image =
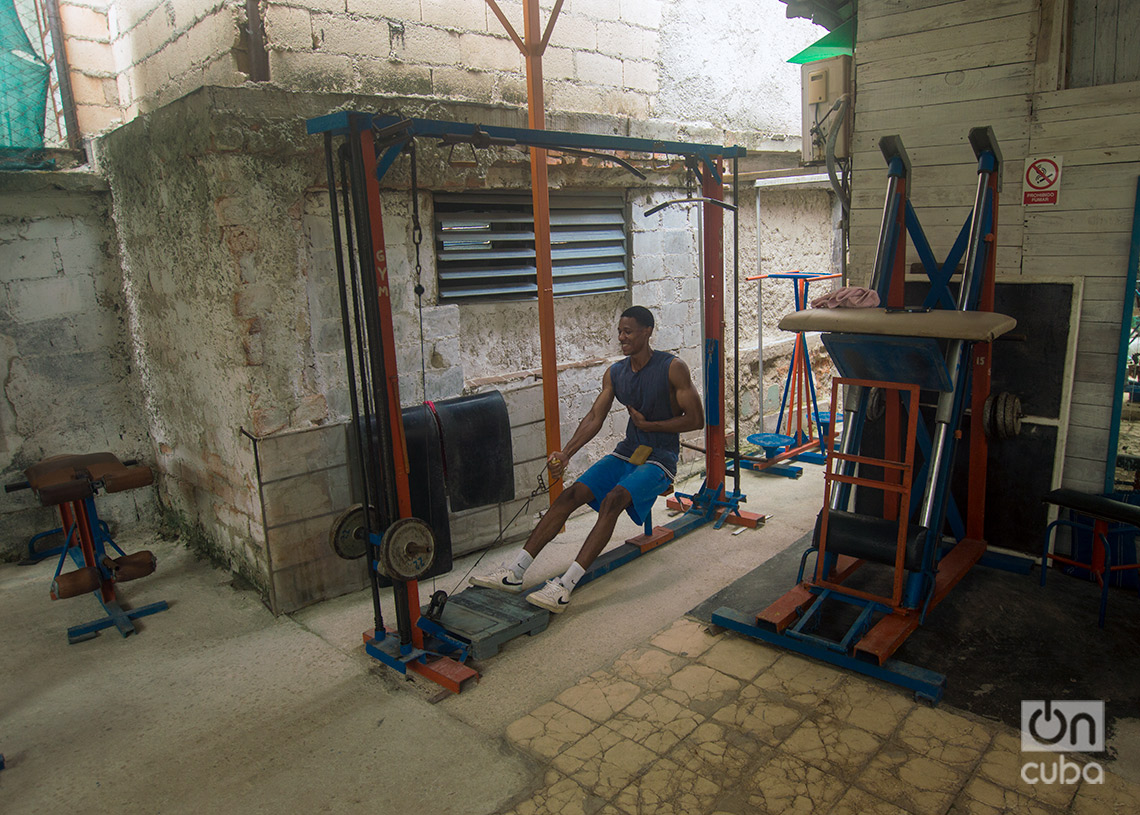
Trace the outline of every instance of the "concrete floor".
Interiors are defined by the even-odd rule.
[[[5,622],[0,682],[0,748],[8,765],[0,774],[0,811],[33,814],[61,808],[80,812],[322,812],[551,813],[784,812],[827,813],[1140,812],[1140,788],[1111,773],[1107,783],[1031,787],[1017,779],[1017,731],[943,706],[934,711],[892,687],[851,676],[732,635],[710,633],[685,613],[797,540],[811,528],[822,497],[821,468],[808,465],[800,481],[744,475],[750,510],[775,516],[760,530],[704,529],[641,558],[576,593],[571,607],[539,635],[517,639],[483,664],[480,684],[455,697],[418,678],[405,680],[364,655],[360,633],[372,623],[368,591],[274,619],[255,594],[173,542],[152,540],[140,529],[119,536],[125,549],[152,547],[160,561],[154,576],[121,587],[132,606],[165,598],[171,609],[141,621],[139,634],[125,639],[112,632],[69,647],[65,628],[98,615],[90,597],[51,602],[47,595],[54,563],[0,566],[0,616]],[[527,576],[535,582],[563,571],[594,517],[585,513],[545,550]],[[453,573],[423,585],[421,594],[455,589],[476,558],[460,558]],[[491,551],[477,568],[496,563],[515,549]],[[624,520],[617,541],[639,531]]]

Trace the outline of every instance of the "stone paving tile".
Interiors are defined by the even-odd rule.
[[[999,733],[983,756],[975,774],[983,777],[997,785],[1061,810],[1067,809],[1072,802],[1077,789],[1076,784],[1031,784],[1024,781],[1021,774],[1023,766],[1029,762],[1038,763],[1045,761],[1050,767],[1060,761],[1059,754],[1037,752],[1031,753],[1022,753],[1020,747],[1020,737],[1009,733]]]
[[[812,715],[827,715],[880,736],[889,736],[909,713],[918,706],[911,695],[896,689],[884,687],[877,683],[859,676],[849,676],[819,700],[819,704]]]
[[[651,647],[637,647],[622,654],[614,663],[612,670],[617,677],[637,684],[648,689],[655,689],[666,683],[671,676],[687,664],[686,658]]]
[[[989,729],[978,723],[952,712],[925,707],[916,707],[907,717],[895,735],[896,740],[914,752],[947,765],[968,771],[973,768],[991,743],[993,736]]]
[[[507,738],[521,748],[545,759],[551,759],[568,746],[577,741],[597,726],[595,722],[568,708],[555,702],[548,702],[507,727]]]
[[[761,691],[753,685],[745,686],[734,701],[723,706],[713,714],[713,719],[720,723],[729,725],[772,746],[779,745],[797,728],[806,715],[800,707],[791,705],[782,697],[769,694]]]
[[[747,681],[752,680],[763,670],[769,667],[781,656],[783,652],[752,639],[727,635],[698,658],[699,662],[725,674]]]
[[[650,640],[651,644],[666,651],[685,657],[696,658],[709,649],[719,638],[709,633],[705,625],[691,620],[682,618],[668,628],[657,634]]]
[[[643,691],[638,685],[615,677],[604,671],[599,671],[585,678],[556,697],[555,701],[599,723],[604,722],[635,699]]]
[[[706,721],[680,742],[666,757],[687,769],[725,784],[742,777],[748,769],[758,761],[766,758],[773,750],[762,742],[742,732],[711,721]]]
[[[634,701],[608,721],[606,725],[623,736],[652,750],[659,755],[663,755],[673,748],[679,741],[690,734],[706,718],[701,715],[660,694],[650,692]]]
[[[605,726],[600,726],[555,757],[552,763],[555,768],[577,782],[588,791],[608,801],[628,785],[638,774],[657,758],[656,754]]]
[[[708,812],[722,789],[714,781],[679,766],[669,759],[663,759],[650,766],[638,781],[621,791],[614,800],[617,807],[629,815],[695,815]]]
[[[847,785],[827,772],[807,764],[792,756],[778,753],[753,772],[747,782],[748,802],[752,813],[770,813],[774,815],[815,815],[826,812],[843,795]]]
[[[780,752],[795,756],[805,762],[851,782],[885,742],[882,738],[829,717],[808,718],[780,745]]]
[[[1012,790],[1001,788],[981,778],[974,778],[968,784],[949,811],[948,815],[1060,815],[1060,811]]]
[[[605,805],[604,800],[588,792],[572,780],[553,770],[548,770],[544,777],[542,786],[531,798],[502,813],[501,815],[598,815]]]
[[[872,760],[855,782],[860,788],[917,815],[943,815],[957,797],[967,778],[967,774],[920,755],[913,754],[895,744],[888,744]]]
[[[741,682],[704,665],[690,664],[669,678],[668,684],[660,690],[662,694],[690,709],[707,716],[712,714],[740,693]]]
[[[773,665],[757,677],[754,684],[760,689],[784,694],[797,704],[813,707],[835,687],[843,677],[841,673],[817,662],[792,655],[784,654]]]
[[[829,815],[910,815],[907,811],[893,804],[878,798],[856,787],[851,787],[839,801]]]
[[[1071,807],[1072,815],[1133,815],[1140,812],[1140,786],[1110,772],[1104,772],[1104,783],[1096,784],[1082,782],[1077,791]]]

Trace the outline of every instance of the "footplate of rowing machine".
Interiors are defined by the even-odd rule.
[[[536,634],[546,629],[551,612],[529,604],[523,594],[514,594],[476,586],[470,586],[448,599],[438,621],[451,635],[470,645],[470,657],[479,660],[495,655],[503,644],[523,634]],[[421,612],[427,613],[427,606]]]

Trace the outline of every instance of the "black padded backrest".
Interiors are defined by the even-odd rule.
[[[1140,508],[1124,502],[1067,488],[1061,488],[1050,492],[1043,496],[1042,501],[1074,510],[1094,518],[1136,526],[1140,526]]]
[[[897,522],[867,515],[836,510],[831,510],[829,514],[826,547],[827,552],[845,555],[893,566],[896,558],[898,527]],[[913,571],[921,569],[923,549],[928,529],[911,523],[907,531],[906,548],[904,559],[904,568]],[[818,547],[822,515],[822,511],[817,519],[813,537],[813,547]]]
[[[434,408],[441,427],[448,488],[452,512],[513,500],[515,496],[512,445],[509,418],[504,397],[497,391],[434,402]]]

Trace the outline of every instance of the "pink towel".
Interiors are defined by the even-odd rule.
[[[811,300],[811,308],[873,308],[880,305],[879,295],[873,290],[864,287],[852,286],[847,286],[838,289],[826,295]]]

